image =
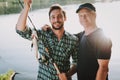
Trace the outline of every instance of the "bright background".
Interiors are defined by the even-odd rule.
[[[35,56],[31,49],[30,44],[31,46],[31,42],[20,37],[15,31],[15,26],[17,22],[18,18],[20,14],[12,14],[8,15],[0,15],[0,74],[3,73],[7,72],[8,70],[12,69],[21,74],[16,75],[15,80],[35,80],[37,73],[38,64],[35,58]],[[112,41],[113,44],[112,49],[112,53],[110,62],[109,67],[109,79],[112,80],[120,80],[120,75],[119,77],[120,71],[120,53],[119,49],[120,47],[120,36],[119,38],[120,30],[120,1],[116,1],[109,3],[110,2],[103,3],[99,2],[94,4],[97,10],[97,26],[103,29],[106,35],[110,37]],[[68,6],[63,6],[63,7],[67,13],[67,20],[65,24],[65,29],[69,32],[73,34],[73,33],[77,33],[83,30],[82,26],[79,24],[79,20],[77,15],[75,12],[79,5],[66,5]],[[51,24],[49,23],[48,14],[48,8],[44,9],[41,9],[33,11],[30,12],[29,15],[33,21],[33,22],[36,26],[36,28],[39,28],[45,24]],[[73,80],[76,80],[76,75],[74,75]],[[28,25],[31,26],[30,22],[28,20]]]

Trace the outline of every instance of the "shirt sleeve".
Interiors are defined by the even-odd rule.
[[[111,55],[111,51],[112,43],[110,39],[105,39],[107,38],[103,39],[102,39],[99,44],[98,47],[98,52],[97,50],[98,57],[97,55],[98,59],[110,59]]]
[[[75,46],[72,51],[72,64],[78,65],[77,64],[77,59],[78,49],[78,44],[79,46],[78,41],[77,39]]]
[[[29,27],[25,27],[27,28],[23,31],[18,30],[16,29],[17,34],[18,34],[22,37],[29,40],[32,40],[31,35],[32,35],[32,31]]]

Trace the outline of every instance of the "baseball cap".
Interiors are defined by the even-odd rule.
[[[90,10],[96,11],[95,7],[93,7],[95,6],[90,3],[83,3],[85,4],[81,4],[76,11],[77,14],[79,11],[80,10],[83,8],[86,8]]]

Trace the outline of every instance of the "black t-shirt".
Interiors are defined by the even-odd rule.
[[[102,30],[98,28],[97,30],[86,36],[85,34],[84,36],[84,32],[82,32],[78,34],[77,35],[78,39],[79,37],[79,50],[78,57],[77,68],[78,80],[95,80],[97,71],[99,66],[98,63],[97,59],[110,59],[111,53],[111,48],[112,44],[110,39],[105,36]]]

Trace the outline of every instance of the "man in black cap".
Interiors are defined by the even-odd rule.
[[[81,24],[84,28],[84,31],[77,34],[77,35],[79,39],[79,49],[77,65],[77,72],[78,80],[108,80],[108,66],[111,54],[111,51],[112,43],[110,39],[104,35],[103,30],[97,27],[96,22],[96,11],[95,7],[91,4],[90,3],[87,3],[80,5],[78,9],[76,11],[77,14],[78,12],[79,20]]]

